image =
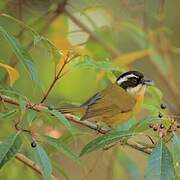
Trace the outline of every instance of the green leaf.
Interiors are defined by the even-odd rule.
[[[85,146],[82,150],[79,156],[81,156],[88,153],[92,152],[104,147],[106,145],[108,145],[119,141],[125,138],[130,138],[130,137],[135,135],[138,133],[134,133],[127,131],[122,131],[114,130],[116,131],[112,131],[93,140],[86,145]]]
[[[4,112],[0,112],[0,119],[4,119],[9,117],[13,115],[18,111],[14,110],[10,110],[12,111]]]
[[[48,112],[56,117],[70,132],[73,132],[73,128],[72,128],[71,124],[60,111],[54,109],[52,110],[47,109],[49,110],[45,110],[45,112]]]
[[[12,134],[3,141],[0,145],[0,168],[13,157],[18,153],[22,144],[22,140],[21,140],[19,132],[18,132],[14,134]]]
[[[22,116],[25,112],[26,110],[27,101],[26,101],[21,97],[19,97],[18,101],[21,113]]]
[[[131,119],[130,119],[125,123],[121,124],[123,125],[118,126],[117,130],[118,128],[118,131],[123,131],[128,130],[134,125],[137,123],[137,120],[133,118]]]
[[[159,121],[159,118],[157,117],[147,117],[139,121],[135,124],[129,129],[131,132],[142,132],[148,129],[149,129],[149,125],[151,124]]]
[[[50,180],[51,178],[52,168],[51,163],[47,154],[44,149],[41,145],[37,144],[37,145],[34,149],[34,151],[37,163],[40,167],[44,178],[46,180]]]
[[[71,66],[74,68],[92,68],[100,70],[110,71],[114,71],[118,70],[118,67],[113,64],[112,62],[108,61],[96,61],[90,57],[88,56],[80,56],[82,57],[78,58],[71,63]]]
[[[163,142],[161,141],[153,150],[149,158],[147,167],[145,175],[145,180],[170,180],[174,179],[175,175],[175,173],[173,165],[173,160],[170,152]]]
[[[179,179],[180,177],[180,137],[176,135],[174,135],[173,142],[172,151],[173,149],[172,154],[173,152],[174,165],[176,173],[176,178]]]
[[[42,36],[35,36],[35,40],[34,38],[36,45],[38,42],[42,42],[45,46],[52,56],[52,60],[54,61],[55,65],[56,66],[57,66],[61,57],[61,54],[59,49],[50,41],[46,38]]]
[[[153,86],[149,87],[148,87],[146,91],[146,93],[150,95],[150,97],[145,98],[143,105],[143,107],[151,111],[152,113],[156,111],[156,112],[159,111],[160,111],[160,106],[162,98],[162,92],[157,87]]]
[[[37,112],[33,111],[28,111],[27,116],[27,120],[30,125],[37,117]]]
[[[78,161],[79,161],[79,157],[76,155],[69,149],[58,139],[53,138],[49,136],[44,136],[44,137],[48,143],[59,151],[60,151],[66,155],[68,157],[73,160]]]
[[[35,83],[39,84],[38,72],[36,67],[30,55],[26,50],[16,39],[16,38],[9,34],[4,28],[0,26],[0,34],[4,37],[11,47],[13,51],[16,55],[17,57],[20,61],[25,67],[30,74],[30,75],[32,79]]]

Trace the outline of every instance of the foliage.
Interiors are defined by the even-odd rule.
[[[179,57],[179,48],[175,46],[179,41],[179,34],[175,33],[178,26],[175,14],[172,22],[172,17],[175,13],[174,6],[175,2],[139,0],[133,1],[116,1],[111,2],[107,0],[101,1],[51,1],[47,0],[35,1],[23,1],[16,0],[0,2],[1,13],[0,18],[0,37],[1,41],[0,60],[0,120],[1,124],[0,167],[5,170],[0,172],[0,179],[13,179],[13,173],[6,171],[6,167],[11,170],[11,163],[16,166],[16,174],[21,178],[23,166],[16,165],[19,155],[23,154],[25,158],[20,159],[28,169],[30,166],[35,173],[28,171],[33,180],[37,171],[46,180],[53,179],[55,175],[59,179],[85,179],[88,175],[91,180],[91,172],[97,169],[96,178],[105,179],[109,176],[109,179],[139,179],[143,177],[146,179],[163,180],[179,179],[180,175],[180,144],[178,119],[179,109],[179,100],[180,96],[176,79],[179,75],[177,66]],[[105,87],[114,82],[119,74],[130,69],[137,69],[156,81],[156,85],[147,88],[141,116],[133,118],[116,128],[109,128],[104,124],[97,124],[90,120],[80,121],[81,113],[76,113],[73,109],[81,111],[80,105]],[[95,158],[96,163],[85,176],[83,167],[88,167]],[[102,163],[104,158],[108,165],[107,174],[103,172]],[[104,157],[97,161],[96,155],[101,151]],[[101,134],[96,135],[87,129],[93,129]],[[146,167],[145,171],[140,165],[141,160]],[[165,100],[169,108],[161,104]],[[95,168],[99,162],[101,168]],[[139,154],[131,149],[139,150]],[[78,169],[74,171],[74,163]],[[25,171],[22,178],[26,178]]]

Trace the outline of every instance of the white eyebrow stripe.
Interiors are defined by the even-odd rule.
[[[124,78],[121,78],[116,82],[120,85],[122,82],[127,81],[127,77],[122,77]]]
[[[123,82],[128,80],[128,78],[134,77],[138,78],[139,77],[133,74],[130,74],[124,77],[119,79],[117,82],[119,85]]]
[[[129,78],[134,77],[138,78],[139,77],[133,74],[130,74],[125,77]]]

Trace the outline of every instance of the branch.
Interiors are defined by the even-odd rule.
[[[62,77],[61,75],[66,65],[70,62],[69,58],[70,54],[69,53],[71,52],[68,52],[61,67],[58,71],[57,76],[55,71],[55,76],[52,82],[47,90],[44,95],[41,101],[39,102],[42,103],[47,99],[47,98],[50,93],[58,80]]]
[[[94,123],[91,122],[86,120],[82,121],[81,121],[75,116],[71,114],[64,114],[65,118],[72,122],[76,123],[94,130],[102,134],[106,134],[109,130],[104,128],[99,128],[99,126]],[[123,145],[126,145],[135,149],[139,151],[141,151],[147,154],[150,154],[152,152],[152,148],[148,148],[140,144],[132,142],[128,142],[128,141]],[[45,110],[48,110],[48,107],[40,104],[38,105],[33,103],[29,101],[27,101],[26,108],[31,109],[38,112]],[[14,105],[19,106],[19,104],[17,100],[11,97],[3,95],[0,94],[0,101]]]
[[[16,154],[15,158],[23,163],[27,166],[29,167],[36,172],[41,175],[42,175],[42,173],[40,167],[33,161],[28,158],[24,155],[20,153],[19,153],[17,154]],[[57,178],[53,175],[51,175],[52,180],[57,180]]]

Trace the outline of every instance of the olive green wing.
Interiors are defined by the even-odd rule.
[[[113,115],[120,113],[127,112],[132,110],[136,102],[135,99],[122,88],[115,84],[111,84],[113,85],[109,86],[102,91],[96,94],[82,105],[82,106],[86,106],[87,108],[85,115],[81,118],[83,119],[81,120],[90,118],[92,117],[108,115],[110,116]]]

